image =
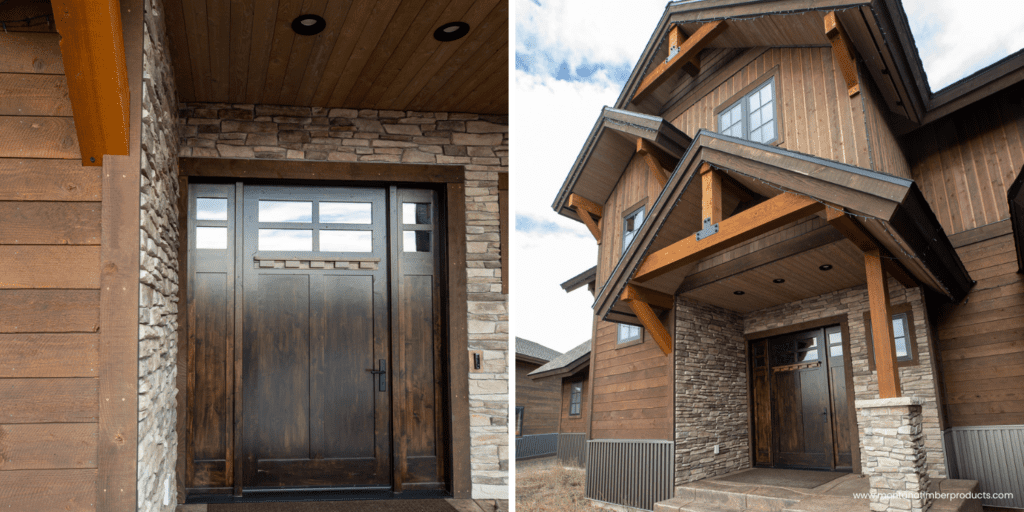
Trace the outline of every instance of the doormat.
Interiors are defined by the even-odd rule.
[[[295,502],[256,503],[234,504],[208,504],[208,512],[455,512],[457,511],[442,498],[432,500],[381,500],[347,501]]]
[[[819,486],[846,475],[851,474],[846,472],[818,471],[783,469],[755,468],[751,470],[730,474],[713,480],[719,481],[782,487],[811,489]]]

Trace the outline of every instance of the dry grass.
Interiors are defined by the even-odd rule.
[[[553,458],[517,463],[516,474],[516,510],[524,512],[591,512],[603,510],[595,507],[588,506],[584,497],[584,472],[579,469],[567,469],[556,464]]]

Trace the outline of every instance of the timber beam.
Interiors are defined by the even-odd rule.
[[[655,89],[684,68],[692,76],[699,74],[699,63],[695,60],[698,54],[720,34],[727,28],[725,20],[720,20],[706,23],[696,30],[690,37],[680,41],[683,37],[681,29],[677,26],[673,26],[669,33],[670,45],[670,57],[645,76],[634,95],[632,99],[633,104],[641,101]],[[679,46],[673,47],[673,42]]]
[[[644,282],[765,233],[789,223],[816,213],[824,208],[824,205],[812,199],[786,192],[721,221],[718,233],[698,240],[696,234],[676,242],[647,256],[635,272],[634,281]]]
[[[83,166],[100,166],[103,162],[103,155],[128,155],[129,123],[129,89],[119,0],[80,1],[72,0],[53,0],[52,6],[56,27],[61,37],[60,46]]]
[[[627,284],[620,297],[620,299],[625,301],[638,300],[665,310],[671,310],[674,306],[674,297],[671,295],[631,284]]]
[[[636,154],[643,157],[653,176],[658,182],[660,187],[664,189],[669,177],[669,173],[662,165],[659,157],[663,152],[647,140],[642,138],[637,138],[637,149]]]
[[[722,183],[721,174],[713,169],[710,164],[704,163],[700,170],[702,185],[702,222],[706,225],[710,224],[712,225],[720,223],[723,219],[722,194]]]
[[[670,299],[672,296],[628,285],[620,298],[626,302],[645,328],[655,340],[666,356],[672,352],[672,338],[648,302],[642,299],[664,300],[664,296]]]
[[[598,223],[603,214],[603,207],[583,197],[574,193],[569,195],[568,206],[576,211],[579,217],[588,228],[599,244],[601,241],[601,230]]]
[[[864,252],[867,281],[873,350],[880,398],[895,398],[901,396],[901,385],[897,366],[895,345],[887,280],[880,253],[877,249]]]
[[[855,53],[853,51],[853,46],[847,34],[838,20],[834,11],[828,13],[824,18],[824,26],[826,34],[831,43],[834,56],[838,63],[848,88],[848,94],[851,98],[860,92]]]
[[[904,287],[911,288],[919,287],[919,284],[907,270],[858,222],[849,215],[840,210],[833,207],[828,207],[826,215],[827,221],[863,252],[878,251],[882,258],[882,264],[887,274],[897,279]]]

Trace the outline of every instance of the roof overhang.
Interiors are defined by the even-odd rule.
[[[596,273],[597,267],[595,266],[573,277],[560,285],[564,291],[568,293],[586,285],[592,284],[596,282]]]
[[[654,145],[673,161],[666,166],[671,167],[691,143],[691,138],[660,117],[606,107],[604,107],[552,206],[557,213],[575,220],[579,220],[576,211],[568,206],[569,194],[576,194],[598,204],[604,204],[611,193],[621,174],[636,152],[638,139],[642,139]]]
[[[541,367],[527,375],[532,379],[538,379],[557,376],[563,377],[570,376],[589,366],[590,356],[590,352],[588,351],[579,357],[563,366],[545,371],[541,371]]]
[[[827,207],[844,211],[905,268],[919,282],[956,301],[962,298],[973,284],[967,272],[920,191],[912,181],[828,160],[701,130],[672,174],[637,235],[612,272],[596,299],[594,313],[604,320],[637,324],[638,320],[620,297],[627,284],[638,284],[653,291],[674,295],[693,266],[683,266],[641,283],[634,282],[634,275],[647,256],[695,233],[693,204],[701,205],[700,167],[708,164],[750,190],[764,197],[774,197],[786,192],[822,203]],[[679,225],[691,226],[680,233]]]

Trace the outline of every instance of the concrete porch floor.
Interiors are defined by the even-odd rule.
[[[466,499],[444,499],[458,512],[508,512],[509,508],[509,500],[479,499],[480,500]],[[207,512],[208,506],[204,504],[194,504],[190,505],[178,505],[175,512]],[[344,510],[344,502],[338,502],[339,510]]]
[[[752,471],[748,469],[729,474],[689,483],[676,488],[675,498],[654,504],[654,512],[736,512],[747,511],[770,512],[832,512],[847,511],[868,512],[870,508],[868,498],[854,498],[853,494],[868,493],[869,489],[868,479],[861,475],[849,474],[809,489],[780,485],[769,485],[761,483],[740,483],[721,480],[729,476]],[[958,500],[935,500],[930,510],[936,512],[982,512],[980,500]],[[932,492],[955,493],[977,492],[977,481],[968,480],[937,479],[932,481]]]

